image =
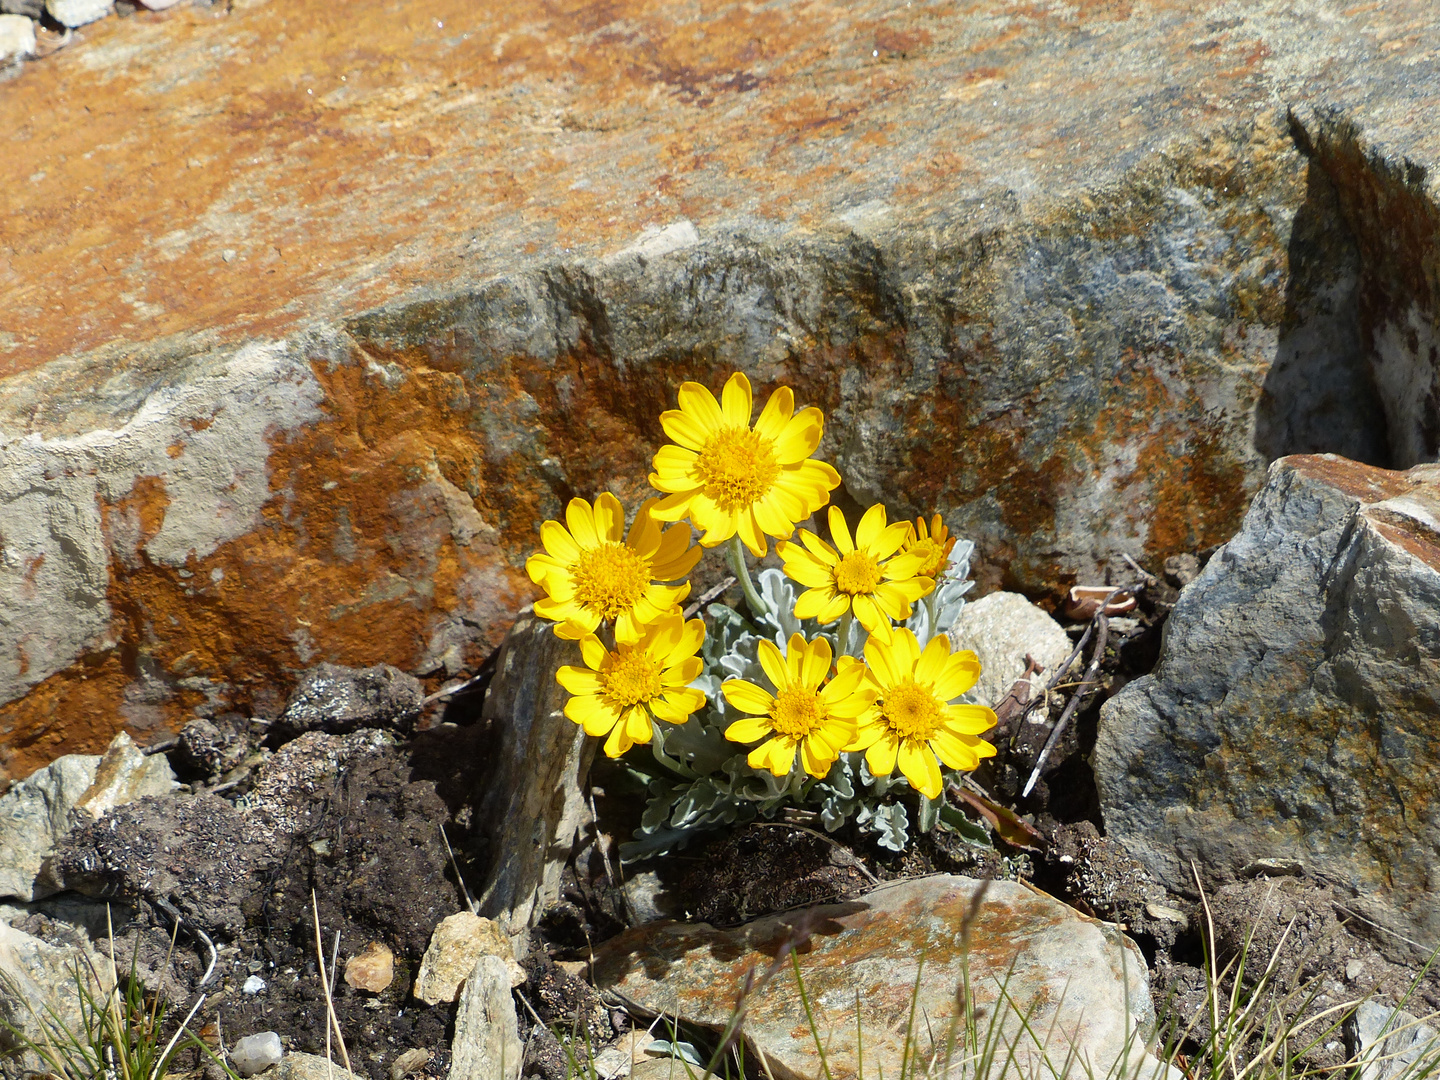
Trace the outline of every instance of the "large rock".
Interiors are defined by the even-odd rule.
[[[480,956],[468,974],[460,999],[451,1051],[452,1058],[447,1080],[518,1080],[524,1061],[524,1047],[518,1036],[518,1027],[509,974],[504,960],[495,956]]]
[[[981,582],[1043,592],[1093,578],[1125,552],[1152,560],[1226,539],[1274,455],[1313,449],[1405,464],[1433,452],[1434,233],[1440,52],[1430,0],[1353,9],[1333,0],[950,8],[861,0],[852,4],[565,6],[437,0],[401,35],[386,0],[355,0],[338,21],[329,0],[239,0],[225,19],[182,5],[163,19],[103,19],[82,41],[7,82],[0,106],[7,213],[0,225],[0,740],[16,777],[67,751],[97,751],[122,724],[143,741],[209,710],[274,716],[299,672],[321,662],[451,674],[479,662],[532,594],[520,570],[538,524],[575,492],[638,496],[678,381],[746,369],[764,390],[785,379],[830,414],[824,451],[845,473],[851,496],[907,514],[937,510],[979,545]],[[70,123],[46,125],[59,101]]]
[[[1440,910],[1433,892],[1440,877],[1440,810],[1434,795],[1440,779],[1440,466],[1421,465],[1404,472],[1385,471],[1326,455],[1288,458],[1276,463],[1238,533],[1183,592],[1168,623],[1162,655],[1154,674],[1131,683],[1103,708],[1094,762],[1106,830],[1172,890],[1193,892],[1192,858],[1213,885],[1233,880],[1262,860],[1298,861],[1306,873],[1349,894],[1355,913],[1391,931],[1385,943],[1440,941]]]
[[[552,624],[527,612],[515,623],[500,653],[497,670],[481,714],[497,733],[490,783],[482,797],[476,816],[488,841],[489,872],[476,904],[478,913],[496,922],[515,942],[514,954],[524,957],[528,952],[529,931],[546,908],[558,899],[561,879],[581,829],[591,816],[583,790],[598,743],[562,713],[568,696],[554,680],[558,667],[580,662],[577,643],[556,638]]]
[[[953,1045],[954,1076],[962,1075],[964,1029],[957,1003],[967,957],[962,935],[981,882],[956,876],[934,876],[884,885],[855,902],[810,908],[722,932],[704,924],[658,923],[629,931],[598,949],[594,966],[597,987],[645,1012],[722,1030],[751,971],[757,988],[747,1000],[746,1037],[766,1054],[776,1077],[818,1079],[821,1075],[814,1039],[783,949],[801,924],[811,933],[797,951],[801,975],[834,1076],[853,1076],[862,1068],[856,1048],[863,1039],[863,1074],[900,1076],[910,1016],[915,1016],[909,1052],[925,1062]],[[1041,1050],[1058,1063],[1073,1052],[1084,1056],[1092,1075],[1152,1077],[1159,1065],[1144,1052],[1154,1018],[1144,959],[1138,948],[1109,924],[1085,918],[1066,905],[1017,882],[990,882],[971,925],[968,955],[969,985],[982,1033],[999,1013],[997,1032],[1014,1045],[1018,1075],[1042,1075]],[[1024,1032],[1020,1016],[1029,1010],[1031,1037]],[[779,972],[765,979],[780,956]]]

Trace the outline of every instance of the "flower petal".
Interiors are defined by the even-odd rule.
[[[595,695],[601,691],[601,682],[597,672],[588,668],[567,665],[559,668],[556,672],[556,680],[559,685],[572,695]]]
[[[901,742],[898,755],[898,765],[913,787],[928,798],[933,799],[941,795],[942,781],[936,756],[926,744],[918,740],[906,738]]]
[[[981,665],[975,652],[967,649],[950,654],[943,669],[935,683],[936,696],[943,701],[949,701],[966,693],[977,683],[981,670]]]
[[[829,671],[833,657],[832,650],[829,642],[824,636],[819,636],[801,652],[800,682],[809,690],[817,690]]]
[[[828,519],[831,532],[831,538],[835,549],[842,556],[852,552],[856,549],[843,514],[837,506],[832,505],[828,512]]]
[[[731,428],[749,428],[753,405],[752,389],[748,379],[742,372],[737,371],[731,375],[722,389],[721,410],[725,425]]]
[[[794,410],[794,394],[790,387],[781,385],[772,393],[754,427],[755,432],[762,437],[778,444]]]
[[[889,776],[895,768],[899,746],[899,741],[893,732],[887,729],[882,737],[869,746],[866,752],[866,760],[872,776]]]
[[[593,509],[584,499],[574,498],[568,504],[566,510],[566,522],[570,532],[581,549],[590,549],[600,546],[601,540],[596,528]]]
[[[887,515],[884,505],[878,503],[871,506],[863,515],[856,529],[855,538],[856,546],[870,551],[886,528]],[[904,526],[901,530],[903,539]],[[872,550],[872,554],[880,554]]]
[[[793,465],[802,462],[815,452],[823,436],[823,416],[819,409],[813,407],[803,410],[788,421],[781,432],[774,439],[776,458],[783,465]]]
[[[540,533],[541,542],[547,553],[562,563],[572,563],[580,556],[580,549],[571,535],[558,521],[548,520],[541,524]]]
[[[720,405],[708,388],[699,383],[687,381],[679,387],[678,399],[680,410],[699,424],[706,436],[705,441],[725,427],[723,415]]]
[[[660,419],[662,429],[668,437],[685,449],[696,452],[701,451],[715,432],[716,428],[709,428],[696,416],[681,409],[662,412]],[[658,459],[654,467],[659,471]]]
[[[749,682],[737,679],[724,681],[721,686],[722,693],[729,704],[743,712],[766,716],[775,702],[775,697],[761,687]]]
[[[945,706],[942,710],[943,719],[942,726],[958,734],[978,735],[993,728],[997,722],[996,714],[990,708],[976,704],[958,704]]]
[[[618,543],[623,540],[625,515],[624,510],[618,499],[611,492],[604,492],[595,501],[593,515],[597,534],[601,542]]]
[[[736,742],[755,742],[768,736],[774,731],[767,716],[743,717],[731,723],[725,730],[725,739]]]

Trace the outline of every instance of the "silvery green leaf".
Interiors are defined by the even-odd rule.
[[[863,831],[877,835],[877,842],[882,846],[894,851],[903,851],[908,839],[908,816],[902,803],[882,804],[876,807],[864,806],[857,815],[856,821]]]
[[[694,830],[663,829],[647,835],[642,835],[637,840],[623,842],[618,846],[622,864],[634,863],[657,855],[666,854],[679,850],[701,834]]]
[[[862,784],[877,796],[882,796],[899,783],[908,786],[908,782],[898,770],[887,776],[877,777],[870,772],[867,760],[862,756],[860,771],[860,777]]]
[[[656,723],[657,738],[662,739],[665,752],[670,758],[680,761],[695,775],[703,777],[716,773],[733,754],[734,744],[725,740],[722,729],[703,722],[698,713],[684,724],[675,725]]]
[[[926,833],[934,829],[939,821],[941,807],[945,802],[943,795],[935,800],[920,796],[916,824],[918,833]]]
[[[673,1042],[662,1040],[655,1040],[648,1044],[646,1051],[655,1055],[683,1060],[688,1063],[703,1068],[706,1063],[700,1056],[698,1050],[690,1043],[681,1041]]]
[[[793,615],[796,598],[796,590],[783,572],[774,568],[766,568],[758,574],[758,590],[769,608],[769,612],[759,620],[772,633],[778,645],[783,649],[791,635],[801,631],[800,621]]]
[[[668,820],[674,800],[685,785],[667,783],[656,779],[649,786],[649,796],[641,821],[641,830],[648,832],[657,829]]]
[[[977,846],[991,848],[993,843],[988,826],[970,820],[963,812],[947,803],[939,809],[940,825],[941,829],[958,835],[968,843]]]

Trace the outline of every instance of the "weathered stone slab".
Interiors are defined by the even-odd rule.
[[[69,750],[99,750],[122,724],[143,741],[209,710],[274,717],[299,673],[319,662],[452,674],[479,662],[532,594],[519,570],[539,522],[574,493],[637,496],[677,382],[745,369],[763,391],[783,379],[830,414],[823,452],[843,470],[852,496],[907,514],[937,512],[979,544],[981,583],[1044,592],[1096,575],[1124,552],[1157,559],[1228,537],[1273,456],[1317,449],[1405,465],[1431,454],[1435,272],[1437,33],[1428,0],[1354,11],[1329,0],[1065,7],[859,4],[535,6],[436,0],[398,31],[388,3],[239,0],[91,23],[67,49],[29,65],[0,92],[0,377],[0,744],[16,777]]]
[[[1238,533],[1184,590],[1167,626],[1163,652],[1154,674],[1132,682],[1104,707],[1093,759],[1107,832],[1172,890],[1194,892],[1190,859],[1205,869],[1207,887],[1235,879],[1263,860],[1298,860],[1305,872],[1350,894],[1355,912],[1393,932],[1381,939],[1390,948],[1409,938],[1424,956],[1440,938],[1435,888],[1440,869],[1440,657],[1440,465],[1421,465],[1404,472],[1380,470],[1329,456],[1303,456],[1277,461]]]
[[[953,1048],[949,1073],[937,1064],[934,1075],[966,1076],[963,1019],[957,1004],[964,962],[963,931],[981,881],[944,875],[886,884],[854,902],[819,907],[759,920],[727,932],[703,924],[657,923],[629,931],[598,949],[594,966],[597,987],[648,1012],[723,1030],[750,971],[758,988],[748,999],[746,1037],[765,1053],[777,1078],[810,1080],[822,1076],[814,1040],[787,960],[768,983],[763,977],[801,922],[812,932],[797,956],[832,1074],[856,1076],[863,1038],[864,1075],[899,1075],[913,998],[916,1018],[910,1053],[927,1065]],[[1084,917],[1058,901],[1016,882],[991,882],[974,916],[968,953],[969,985],[982,1028],[998,1013],[1007,1044],[1014,1041],[1016,1076],[1044,1075],[1042,1052],[1058,1065],[1074,1054],[1088,1061],[1091,1076],[1153,1076],[1159,1065],[1144,1052],[1154,1018],[1143,955],[1135,945],[1108,924]],[[1033,1009],[1028,1016],[1035,1039],[1023,1034],[1020,1014]],[[1005,1008],[1001,987],[1015,1007]]]

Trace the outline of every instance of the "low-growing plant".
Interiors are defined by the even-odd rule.
[[[662,496],[642,503],[626,533],[624,508],[612,493],[569,502],[563,523],[547,520],[540,529],[544,551],[531,556],[526,570],[546,594],[534,611],[556,623],[556,634],[579,642],[584,664],[560,668],[556,679],[570,694],[565,714],[603,742],[606,754],[618,759],[639,743],[651,751],[624,760],[648,787],[648,803],[635,840],[620,847],[627,862],[677,849],[702,831],[775,815],[783,807],[808,807],[831,832],[849,820],[891,850],[903,850],[913,832],[947,827],[975,843],[988,843],[988,832],[944,801],[946,774],[971,770],[996,750],[979,736],[995,724],[995,713],[967,697],[981,672],[974,652],[952,650],[948,634],[964,605],[972,544],[952,538],[941,518],[890,523],[883,505],[870,506],[853,528],[833,504],[826,515],[830,540],[797,525],[824,508],[842,479],[833,467],[812,457],[823,435],[823,416],[817,407],[797,411],[790,388],[778,387],[754,422],[750,383],[736,372],[717,399],[699,383],[682,384],[678,407],[659,418],[672,443],[656,453],[650,482]],[[689,576],[706,549],[724,546],[745,607],[710,604],[703,619],[682,617]],[[749,558],[764,558],[771,537],[784,567],[751,573]],[[690,524],[701,533],[693,547]]]

